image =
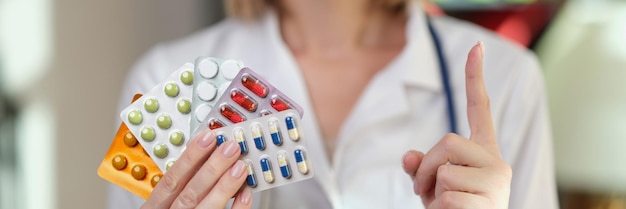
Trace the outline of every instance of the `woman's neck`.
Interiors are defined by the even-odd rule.
[[[278,9],[282,36],[292,52],[297,54],[302,53],[330,56],[340,55],[363,49],[377,49],[391,46],[404,45],[405,41],[404,32],[407,19],[405,13],[391,11],[380,5],[374,5],[371,0],[323,0],[303,1],[281,0],[278,5]]]

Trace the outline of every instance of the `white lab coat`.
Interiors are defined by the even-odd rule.
[[[262,203],[268,208],[423,208],[420,198],[413,193],[411,180],[401,169],[401,156],[409,149],[428,151],[449,129],[447,108],[435,48],[427,27],[425,16],[418,4],[411,5],[407,34],[407,44],[399,56],[383,70],[373,77],[341,128],[332,163],[328,160],[315,116],[302,76],[294,59],[280,36],[276,15],[272,11],[257,22],[247,23],[227,19],[213,27],[176,42],[158,45],[142,58],[130,73],[120,101],[120,109],[128,105],[133,94],[145,92],[168,76],[171,72],[184,63],[192,61],[198,56],[210,56],[240,59],[304,108],[302,129],[308,141],[309,158],[315,171],[313,179],[270,190],[262,194],[254,193],[253,202],[255,209]],[[460,134],[467,137],[469,133],[465,104],[464,67],[468,51],[479,39],[485,43],[484,73],[498,140],[504,159],[512,166],[513,174],[510,203],[510,209],[558,209],[554,176],[552,143],[543,80],[539,65],[532,53],[472,24],[445,17],[436,17],[431,20],[439,34],[450,72],[450,78]],[[110,189],[109,209],[138,208],[143,200],[113,185]]]

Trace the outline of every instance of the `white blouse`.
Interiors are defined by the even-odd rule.
[[[308,142],[308,155],[316,175],[312,179],[254,194],[252,208],[424,208],[419,197],[413,193],[412,181],[402,170],[401,157],[409,148],[426,152],[449,131],[448,115],[435,46],[428,31],[425,13],[416,3],[411,6],[407,35],[407,43],[401,54],[371,80],[341,128],[332,161],[329,161],[303,78],[294,58],[282,40],[276,15],[271,11],[263,18],[253,23],[227,19],[212,27],[181,40],[156,46],[139,61],[129,74],[119,104],[119,110],[128,105],[133,94],[146,92],[185,62],[192,62],[197,56],[208,56],[239,59],[302,106],[305,112],[302,126]],[[537,61],[531,52],[475,25],[446,17],[435,17],[431,19],[443,46],[443,52],[449,68],[459,134],[468,137],[469,133],[465,103],[464,66],[470,48],[479,40],[485,43],[484,75],[489,95],[496,132],[503,157],[513,168],[510,209],[558,209],[554,171],[552,142],[542,74]],[[108,208],[138,208],[145,201],[111,184]]]

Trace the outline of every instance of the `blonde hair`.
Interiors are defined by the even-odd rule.
[[[267,8],[274,7],[276,4],[276,0],[225,0],[225,4],[226,12],[229,17],[237,18],[247,20],[253,20],[259,17],[264,13]],[[395,13],[405,13],[407,5],[411,0],[372,0],[372,3],[378,4]]]

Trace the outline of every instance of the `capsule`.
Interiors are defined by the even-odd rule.
[[[242,76],[242,80],[241,81],[243,85],[255,94],[260,97],[264,98],[268,95],[268,90],[266,86],[259,81],[259,80],[248,74]]]
[[[284,100],[277,96],[276,96],[272,98],[271,102],[271,106],[276,110],[280,112],[281,111],[291,109],[291,106],[286,102]]]
[[[208,125],[209,129],[213,130],[216,129],[220,128],[224,126],[223,122],[219,121],[221,120],[215,119],[214,118],[209,120]]]
[[[282,145],[282,139],[279,130],[278,121],[274,119],[273,119],[269,121],[268,124],[269,129],[272,140],[273,143],[278,146]]]
[[[238,127],[233,130],[233,134],[235,139],[238,143],[240,147],[241,153],[243,155],[248,153],[247,143],[246,143],[243,131],[243,129]]]
[[[248,186],[253,188],[257,186],[257,181],[255,176],[254,169],[252,163],[252,161],[248,160],[243,161],[245,162],[247,167],[248,175],[246,179],[246,182]]]
[[[300,140],[299,139],[299,134],[297,128],[297,126],[295,120],[292,116],[289,116],[285,118],[286,125],[288,130],[288,134],[291,140],[296,141]]]
[[[298,171],[302,174],[307,174],[309,170],[304,152],[302,149],[296,149],[294,152],[295,157]]]
[[[278,162],[282,176],[287,179],[291,178],[291,171],[287,158],[287,153],[283,151],[280,151],[277,155]]]
[[[231,99],[242,107],[250,112],[252,112],[256,111],[257,105],[257,103],[251,98],[244,93],[239,90],[235,89],[231,91]]]
[[[273,175],[270,161],[266,158],[262,158],[260,161],[261,166],[264,178],[264,180],[268,183],[273,183],[274,181],[274,177]]]
[[[265,148],[265,144],[260,124],[256,123],[252,125],[252,135],[255,145],[258,150],[264,150]]]
[[[224,104],[220,106],[220,113],[229,120],[234,123],[237,123],[245,121],[245,117],[229,105],[228,104]]]
[[[227,139],[225,138],[227,137],[222,134],[219,134],[219,136],[218,134],[216,138],[217,142],[217,146],[219,146],[224,143]]]

